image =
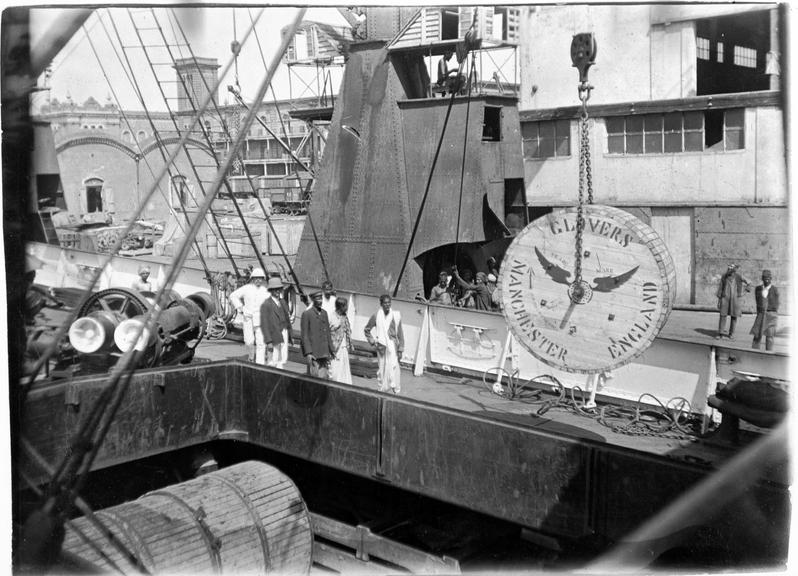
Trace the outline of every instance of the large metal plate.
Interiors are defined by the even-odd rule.
[[[586,534],[588,527],[588,495],[591,470],[589,463],[590,449],[584,444],[481,418],[393,400],[385,405],[383,470],[386,479],[402,487],[494,516],[554,533],[578,536]]]
[[[216,438],[221,430],[240,425],[240,419],[226,413],[228,393],[240,394],[240,386],[228,386],[228,367],[222,364],[139,372],[132,378],[128,390],[95,460],[94,468],[101,468],[208,441]],[[71,440],[90,413],[93,405],[108,382],[107,376],[42,387],[31,393],[26,405],[25,420],[21,433],[51,466],[56,466],[69,453]],[[32,478],[44,478],[44,471],[23,457],[23,470]]]
[[[293,374],[282,374],[254,367],[243,371],[242,380],[245,392],[245,415],[248,426],[250,441],[281,452],[364,476],[370,476],[376,472],[379,402],[379,397],[359,390]]]

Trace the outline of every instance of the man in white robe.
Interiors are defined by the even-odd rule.
[[[380,298],[381,309],[371,316],[365,328],[365,335],[369,343],[377,348],[378,360],[378,371],[377,375],[379,390],[386,391],[390,388],[395,394],[399,394],[401,390],[400,379],[400,360],[404,346],[404,339],[400,312],[391,310],[391,297],[384,293]]]
[[[332,320],[336,311],[336,294],[331,281],[327,280],[322,283],[322,308],[327,313],[328,319]]]

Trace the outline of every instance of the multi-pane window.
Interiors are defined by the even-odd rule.
[[[718,42],[717,45],[717,62],[719,63],[723,63],[724,61],[724,43],[722,42]]]
[[[726,150],[740,149],[744,148],[744,109],[732,109],[725,111],[724,120],[724,142]]]
[[[710,59],[710,40],[706,38],[698,37],[697,36],[696,41],[697,59],[708,60]]]
[[[735,45],[734,50],[733,63],[738,66],[753,68],[756,68],[757,62],[757,53],[755,49]]]
[[[717,150],[735,150],[744,148],[744,109],[728,109],[722,110],[665,113],[606,118],[606,126],[608,138],[608,153],[613,154],[647,154],[692,152],[710,149]]]
[[[277,163],[273,164],[266,164],[266,174],[269,176],[286,176],[286,168],[285,164],[281,163]]]
[[[522,124],[522,131],[524,158],[545,158],[570,156],[570,120],[556,120],[552,121],[528,122]]]

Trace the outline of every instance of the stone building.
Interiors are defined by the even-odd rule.
[[[783,95],[780,85],[779,55],[783,52],[782,13],[776,4],[716,5],[583,5],[526,7],[522,16],[521,64],[522,90],[520,111],[525,167],[526,196],[533,218],[559,207],[575,205],[577,196],[580,152],[578,74],[571,61],[570,46],[573,33],[592,32],[598,44],[596,63],[588,73],[593,88],[588,104],[595,202],[624,208],[652,226],[666,242],[677,266],[677,305],[715,307],[717,282],[730,261],[740,264],[743,275],[758,284],[762,268],[774,270],[776,286],[788,286],[791,268]],[[743,298],[746,311],[753,309],[753,295]]]
[[[53,133],[61,184],[36,191],[38,207],[59,206],[76,215],[91,213],[112,213],[115,218],[124,219],[136,211],[182,133],[190,127],[193,111],[183,89],[178,100],[180,105],[173,118],[168,112],[118,109],[109,96],[103,105],[92,97],[81,103],[53,100],[40,108],[33,121],[49,124]],[[201,128],[195,127],[187,143],[188,157],[182,149],[151,201],[144,207],[142,218],[164,220],[172,207],[179,207],[181,203],[195,201],[217,172],[213,154],[222,162],[231,145],[229,136],[234,139],[247,110],[237,105],[210,106],[201,121],[209,136],[210,146]],[[252,191],[244,175],[255,176],[258,188],[297,188],[297,164],[260,123],[255,122],[251,127],[240,160],[235,162],[229,176],[235,191]],[[292,118],[290,111],[317,106],[317,98],[308,98],[261,103],[258,115],[274,133],[281,137],[304,163],[310,162],[312,156],[321,154],[321,140],[309,124]],[[196,74],[202,74],[209,83],[215,83],[217,70],[215,60],[202,58]],[[192,78],[190,86],[194,90],[195,102],[201,102],[206,89]],[[175,64],[176,73],[191,76],[191,63],[180,61]],[[308,179],[309,173],[299,170],[299,184]],[[317,123],[317,127],[323,133],[326,127]],[[283,125],[289,135],[285,138]]]

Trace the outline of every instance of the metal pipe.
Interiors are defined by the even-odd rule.
[[[51,26],[35,46],[31,47],[30,56],[31,77],[36,78],[45,70],[52,60],[73,37],[93,12],[93,9],[63,9],[61,15]]]

